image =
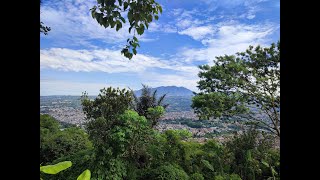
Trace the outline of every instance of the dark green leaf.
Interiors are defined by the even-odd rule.
[[[112,28],[117,24],[113,21],[111,21],[110,24],[111,28]]]
[[[122,28],[122,24],[121,23],[117,23],[116,27],[116,31],[117,31]]]
[[[125,23],[125,19],[122,17],[118,17],[123,21],[121,22]]]
[[[138,34],[141,35],[145,32],[144,31],[145,28],[143,24],[141,24],[139,28],[137,30]]]
[[[129,2],[124,2],[124,10],[126,10],[129,4],[127,3]]]
[[[214,172],[214,169],[212,165],[206,160],[201,160],[204,165],[212,171]]]
[[[159,8],[160,13],[162,13],[162,7],[160,5]]]

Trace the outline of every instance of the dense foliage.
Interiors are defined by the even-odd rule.
[[[205,65],[200,66],[201,71],[199,73],[200,80],[197,85],[201,92],[196,95],[193,99],[192,106],[197,114],[203,119],[209,119],[210,117],[233,116],[238,116],[245,115],[245,118],[251,120],[256,125],[264,128],[280,137],[280,41],[276,44],[273,44],[269,47],[264,48],[260,46],[255,47],[251,46],[244,52],[237,53],[236,56],[232,55],[228,55],[217,57],[213,66]],[[251,111],[253,106],[260,111]]]
[[[40,115],[41,135],[40,155],[42,164],[48,165],[71,160],[73,166],[52,176],[44,175],[44,179],[62,179],[71,180],[90,169],[90,178],[96,180],[100,179],[121,180],[151,179],[230,180],[249,180],[280,179],[280,154],[274,143],[274,134],[256,130],[262,124],[256,124],[242,133],[236,133],[232,138],[222,143],[211,137],[201,142],[195,141],[188,130],[167,130],[160,133],[155,127],[159,118],[163,115],[166,105],[161,104],[164,97],[156,98],[156,92],[151,92],[146,87],[139,99],[129,90],[110,87],[102,89],[96,98],[90,99],[87,93],[83,94],[81,101],[84,112],[86,116],[85,130],[73,126],[62,130],[60,124],[49,115]],[[269,127],[271,131],[280,136],[280,120],[276,118],[277,113],[272,110],[279,108],[277,103],[280,97],[278,93],[278,57],[279,43],[277,51],[274,44],[269,48],[256,47],[253,53],[251,46],[246,53],[238,53],[239,57],[232,56],[218,57],[215,67],[202,66],[199,75],[203,79],[199,81],[199,87],[202,91],[193,98],[193,106],[202,118],[209,117],[232,116],[241,115],[248,110],[247,105],[253,102],[263,111],[275,114],[269,116],[271,122],[279,126]],[[183,123],[196,127],[206,126],[208,121],[200,121],[194,122],[187,119]],[[251,116],[242,116],[249,121]],[[271,82],[268,86],[263,81]],[[253,81],[245,78],[256,78]],[[262,90],[271,90],[266,92]]]
[[[66,128],[60,131],[60,126],[58,122],[52,117],[48,115],[40,115],[40,162],[44,165],[51,162],[56,159],[65,156],[74,154],[81,150],[83,150],[92,148],[92,144],[89,140],[87,135],[84,130],[76,127]]]

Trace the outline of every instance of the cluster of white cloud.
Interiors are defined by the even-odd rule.
[[[178,32],[178,33],[182,35],[186,35],[190,36],[194,39],[197,40],[201,40],[205,38],[205,37],[212,36],[215,32],[214,27],[212,25],[208,25],[206,26],[192,26],[182,31]]]
[[[195,71],[197,68],[193,66],[188,66],[183,64],[178,61],[176,62],[141,54],[138,54],[130,61],[120,54],[118,50],[103,49],[87,50],[75,50],[63,48],[50,48],[52,49],[40,50],[40,65],[41,69],[54,69],[63,71],[88,72],[92,72],[97,71],[109,73],[134,72],[143,72],[150,68],[158,68],[177,71],[188,73]]]
[[[215,57],[227,54],[233,54],[240,51],[244,51],[250,45],[255,45],[270,46],[270,41],[269,36],[279,29],[279,25],[268,22],[249,24],[230,19],[218,22],[217,19],[221,20],[225,16],[220,14],[216,16],[209,17],[207,12],[200,12],[196,10],[175,9],[168,14],[173,17],[173,20],[165,24],[157,22],[151,23],[146,34],[154,32],[174,33],[189,36],[193,39],[202,43],[203,48],[189,48],[181,47],[177,54],[165,56],[166,58],[155,57],[139,53],[130,61],[121,55],[119,44],[123,43],[131,35],[127,32],[128,26],[127,22],[120,31],[116,32],[115,29],[103,28],[91,17],[89,9],[94,5],[95,1],[75,0],[63,2],[59,1],[49,2],[42,6],[41,12],[42,21],[48,26],[52,28],[49,36],[42,37],[55,39],[55,43],[59,42],[63,44],[68,43],[73,43],[95,48],[77,50],[64,48],[52,48],[40,50],[40,59],[41,69],[51,69],[63,71],[84,72],[126,73],[134,73],[142,82],[154,87],[162,85],[170,85],[183,86],[196,91],[197,74],[199,70],[194,64],[203,64],[207,63],[211,64]],[[247,12],[237,18],[244,18],[251,19],[255,18],[255,14],[260,10],[256,4],[266,0],[244,0],[226,1],[210,0],[204,2],[216,5],[211,10],[223,6],[235,7],[240,5],[247,6]],[[74,89],[77,93],[79,92],[75,90],[90,84],[75,82],[69,82],[58,80],[41,80],[41,86],[45,86],[45,89],[64,86],[69,89]],[[90,42],[93,40],[98,40],[108,43],[115,44],[115,48],[103,49],[95,46]],[[106,86],[99,83],[94,84],[90,83],[91,91]],[[156,39],[149,38],[147,34],[138,40],[145,41],[152,41]],[[167,73],[159,73],[164,69]],[[59,47],[59,43],[54,46]]]
[[[279,29],[279,26],[271,23],[265,23],[252,25],[242,24],[238,22],[231,22],[225,23],[225,22],[217,25],[217,28],[212,36],[199,36],[202,34],[199,30],[198,32],[196,27],[189,28],[190,36],[202,37],[203,38],[198,38],[202,43],[206,47],[202,48],[181,48],[178,58],[178,59],[182,59],[186,62],[203,61],[207,63],[212,63],[212,60],[217,56],[228,54],[228,55],[243,51],[251,45],[269,46],[270,40],[268,37],[277,30]]]

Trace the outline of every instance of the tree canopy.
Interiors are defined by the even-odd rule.
[[[116,28],[116,31],[120,30],[126,22],[126,19],[123,17],[125,12],[130,25],[128,30],[130,34],[133,30],[133,38],[127,39],[127,45],[122,49],[121,53],[130,60],[134,55],[138,54],[136,48],[140,47],[136,33],[141,36],[147,28],[148,29],[149,25],[154,19],[158,20],[160,12],[162,14],[162,9],[161,5],[154,0],[97,0],[97,4],[91,10],[92,17],[97,20],[100,25],[106,28]]]
[[[244,52],[240,52],[233,55],[217,56],[213,66],[205,65],[200,66],[201,70],[198,75],[200,79],[197,86],[200,91],[193,98],[192,106],[199,117],[206,119],[213,117],[217,118],[222,116],[243,117],[250,120],[258,126],[262,127],[279,136],[280,136],[280,41],[276,44],[273,43],[270,47],[264,47],[259,46],[255,47],[251,46]],[[253,112],[253,107],[259,110]]]

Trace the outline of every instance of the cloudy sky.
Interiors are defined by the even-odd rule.
[[[128,24],[124,25],[117,33],[115,29],[106,29],[98,24],[90,15],[90,10],[97,0],[43,0],[41,11],[41,20],[52,29],[47,35],[40,34],[40,77],[41,95],[81,95],[85,90],[91,95],[97,95],[102,88],[110,86],[124,88],[141,89],[141,82],[152,87],[173,85],[185,87],[197,92],[198,71],[198,65],[207,64],[212,64],[216,56],[243,51],[250,45],[257,45],[268,46],[273,42],[279,41],[280,35],[280,9],[279,0],[156,0],[163,6],[163,12],[158,21],[153,22],[145,33],[139,37],[140,45],[137,55],[130,60],[126,59],[120,52],[128,38],[133,36],[128,33]]]

